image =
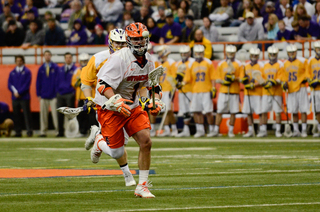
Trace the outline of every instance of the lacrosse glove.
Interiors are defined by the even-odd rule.
[[[146,97],[140,97],[139,99],[139,103],[143,110],[148,111],[148,106],[150,102],[150,99]]]
[[[88,115],[91,111],[91,109],[97,109],[93,106],[95,106],[95,102],[94,104],[93,99],[92,97],[87,97],[84,102],[83,109],[85,111],[87,111]]]
[[[120,113],[122,115],[126,117],[129,117],[131,114],[131,109],[129,106],[129,104],[133,104],[133,101],[126,99],[122,98],[120,94],[117,94],[113,96],[107,101],[102,105],[102,109],[108,109],[106,110],[116,111]]]
[[[155,104],[156,106],[154,110],[153,108],[153,104],[151,101],[150,104],[149,103],[148,107],[150,111],[151,115],[156,116],[165,108],[165,104],[160,100],[161,99],[155,98]]]
[[[177,73],[176,78],[175,78],[177,82],[182,82],[185,75],[184,73]]]
[[[271,88],[271,87],[276,85],[277,84],[275,80],[271,79],[270,79],[264,84],[264,88],[267,89]]]
[[[250,76],[246,75],[241,79],[241,83],[245,84],[244,85],[249,83],[249,77]]]
[[[281,86],[284,91],[287,91],[288,89],[288,83],[286,82],[282,82]]]
[[[254,89],[255,88],[255,84],[252,82],[248,83],[244,86],[246,89]]]
[[[226,81],[233,82],[235,79],[235,75],[233,74],[227,73],[225,76],[224,80]]]
[[[177,90],[178,89],[182,89],[182,87],[186,84],[183,82],[178,82],[176,85]]]
[[[309,82],[309,86],[313,88],[316,88],[319,84],[320,81],[318,79],[314,79],[316,80],[311,80],[313,81]]]
[[[300,83],[306,84],[304,83],[310,82],[310,79],[308,78],[304,78],[304,80]]]

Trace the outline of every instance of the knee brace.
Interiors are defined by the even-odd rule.
[[[124,146],[122,146],[122,147],[114,149],[109,148],[111,149],[111,157],[115,159],[118,159],[122,157],[124,153]]]

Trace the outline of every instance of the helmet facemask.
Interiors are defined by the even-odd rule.
[[[320,47],[315,47],[315,49],[314,49],[316,53],[316,57],[319,58],[320,58]]]
[[[289,51],[291,52],[287,52],[288,57],[290,62],[294,61],[296,58],[297,52],[295,51]]]
[[[109,48],[111,53],[113,53],[121,49],[122,49],[122,48],[127,46],[127,43],[126,42],[112,41],[110,38],[109,40]]]
[[[204,56],[204,52],[194,52],[194,56],[195,60],[199,63],[203,60]]]
[[[180,53],[181,58],[183,63],[185,63],[188,59],[190,55],[190,52],[185,52],[187,53]]]
[[[149,37],[129,37],[128,35],[127,40],[127,44],[129,48],[130,48],[132,53],[138,55],[138,56],[142,56],[147,52],[149,41]]]
[[[278,58],[277,59],[278,55],[277,53],[269,53],[268,56],[270,63],[273,64],[277,62]]]

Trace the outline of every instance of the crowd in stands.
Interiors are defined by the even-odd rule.
[[[150,39],[153,43],[168,44],[183,42],[183,43],[198,42],[219,42],[219,37],[217,27],[239,27],[238,40],[244,42],[256,40],[306,40],[319,38],[320,32],[320,0],[314,0],[183,0],[101,0],[66,0],[62,1],[32,0],[4,0],[0,5],[0,39],[0,46],[21,46],[25,48],[30,46],[53,45],[99,45],[108,44],[108,33],[115,28],[123,28],[127,25],[134,22],[140,22],[146,25],[150,32]],[[50,8],[61,8],[61,14],[56,16],[52,14]],[[197,29],[202,30],[203,40],[196,40]],[[42,18],[39,14],[39,8],[49,8]],[[67,31],[61,28],[61,23],[68,23]],[[196,25],[194,20],[202,20],[201,25]]]

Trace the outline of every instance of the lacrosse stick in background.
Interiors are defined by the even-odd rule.
[[[161,132],[162,129],[166,118],[169,110],[171,109],[168,107],[167,108],[166,106],[165,111],[162,117],[159,127],[158,132]],[[176,89],[174,88],[171,92],[171,96],[170,101],[172,104],[173,100],[175,93]]]
[[[314,109],[313,114],[313,124],[312,133],[314,134],[319,133],[318,130],[317,126],[316,113],[316,104],[315,93],[315,89],[314,87],[312,93],[313,99],[313,103],[312,101],[313,107],[313,111]]]
[[[227,73],[230,74],[234,74],[235,70],[235,69],[231,60],[229,59],[226,60],[228,66]],[[228,109],[230,113],[230,87],[232,83],[230,83],[230,85],[228,87]]]
[[[183,63],[179,65],[177,69],[177,74],[176,81],[177,81],[175,85],[173,85],[174,83],[169,81],[171,85],[176,87],[181,91],[181,92],[186,98],[190,103],[191,101],[188,96],[187,96],[185,92],[182,91],[182,87],[181,87],[177,87],[178,83],[179,84],[182,86],[183,85],[183,81],[182,81],[184,77],[185,73],[185,72],[187,68],[185,64],[186,63]],[[169,78],[167,79],[169,80]]]
[[[285,130],[283,134],[285,137],[292,137],[292,133],[290,124],[289,123],[288,109],[287,106],[288,102],[287,104],[288,97],[288,93],[286,92],[285,91],[285,95],[286,101],[285,108],[287,120],[287,123],[285,125]]]
[[[60,107],[56,110],[59,112],[65,115],[68,119],[72,119],[76,117],[78,115],[83,111],[84,111],[83,107],[72,108],[66,107]]]
[[[155,86],[159,84],[160,77],[163,75],[165,68],[162,66],[160,66],[151,71],[148,75],[149,82],[152,87],[152,97],[153,109],[157,108],[156,107],[155,102]]]

